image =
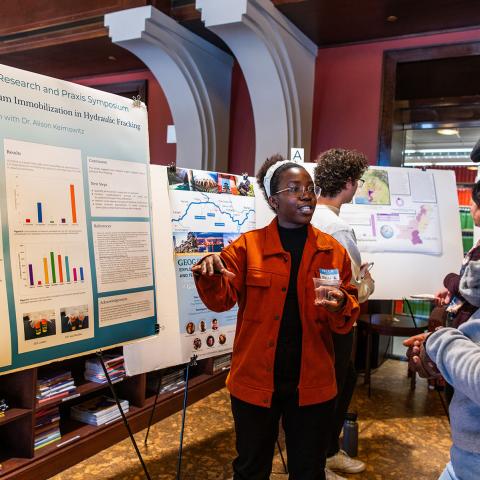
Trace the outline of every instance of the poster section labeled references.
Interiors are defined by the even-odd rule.
[[[151,335],[156,330],[149,208],[147,112],[143,104],[136,105],[130,100],[78,85],[0,65],[0,139],[3,144],[0,152],[0,211],[3,233],[0,256],[0,302],[2,310],[10,307],[8,313],[1,311],[2,321],[8,317],[8,327],[1,330],[10,333],[11,368],[22,368]],[[128,298],[117,304],[118,321],[112,320],[112,309],[108,309],[108,321],[99,320],[99,298],[122,295]],[[4,352],[9,351],[1,346],[0,373],[8,370]],[[119,305],[125,305],[125,313],[118,310]],[[131,245],[134,239],[139,242],[134,249]],[[5,285],[7,301],[2,300]],[[97,327],[107,325],[107,332]],[[143,299],[135,297],[140,292]],[[121,275],[128,270],[130,275]]]
[[[242,233],[255,228],[255,209],[253,186],[249,178],[227,174],[178,168],[168,170],[170,199],[179,311],[179,331],[182,338],[182,348],[186,358],[197,355],[199,359],[230,352],[233,346],[238,308],[236,307],[226,312],[218,313],[208,310],[197,294],[191,269],[205,254],[218,253],[236,239]]]
[[[364,183],[357,191],[352,203],[343,205],[340,216],[353,227],[360,251],[368,252],[402,252],[438,255],[442,254],[442,238],[434,178],[432,173],[413,169],[370,167],[363,177]]]

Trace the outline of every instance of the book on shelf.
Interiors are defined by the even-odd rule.
[[[170,371],[161,375],[161,379],[160,394],[174,391],[180,389],[184,386],[185,382],[185,370],[183,368]],[[148,388],[152,391],[157,391],[158,387],[158,375],[153,375],[148,377],[147,381],[148,383]]]
[[[104,355],[103,357],[107,372],[112,382],[117,381],[125,377],[124,359],[123,355],[113,355]],[[84,377],[86,380],[98,383],[107,383],[108,381],[99,358],[90,358],[85,363],[85,368]]]
[[[92,398],[75,406],[70,409],[70,415],[72,419],[92,425],[98,426],[122,417],[115,400],[105,395]],[[128,400],[120,400],[120,404],[125,414],[129,411],[129,404]]]
[[[60,425],[60,418],[59,407],[56,406],[36,411],[35,416],[34,439],[34,448],[38,449],[50,444],[60,439],[61,438]]]
[[[46,368],[39,373],[39,378],[37,379],[36,392],[36,398],[39,404],[41,404],[51,400],[58,399],[68,396],[76,392],[76,387],[71,372],[67,370],[62,370],[50,368]]]

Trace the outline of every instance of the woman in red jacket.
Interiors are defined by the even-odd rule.
[[[215,254],[205,257],[193,270],[199,295],[207,307],[214,311],[226,311],[238,303],[239,308],[230,375],[227,380],[236,432],[237,458],[233,461],[234,480],[269,480],[279,422],[282,417],[285,431],[290,480],[325,480],[325,457],[336,389],[331,331],[347,333],[356,320],[359,310],[355,288],[350,284],[351,274],[349,255],[338,242],[310,225],[317,199],[315,186],[308,172],[300,165],[287,161],[277,155],[267,160],[257,174],[257,179],[271,208],[276,212],[276,218],[267,227],[243,234],[219,255]],[[313,277],[338,281],[339,288],[330,287],[327,297],[317,303]]]

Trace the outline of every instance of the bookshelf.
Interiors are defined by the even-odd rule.
[[[35,398],[37,381],[45,367],[37,367],[0,376],[0,398],[6,398],[9,408],[0,419],[0,480],[45,480],[65,469],[128,437],[128,434],[121,418],[100,426],[93,426],[71,419],[69,413],[71,407],[99,394],[111,395],[108,385],[83,380],[83,372],[85,361],[90,355],[55,363],[60,367],[71,371],[77,388],[73,394],[63,398],[50,400],[39,405]],[[147,427],[155,397],[155,391],[148,387],[164,372],[160,371],[125,378],[115,384],[118,396],[129,401],[130,407],[127,417],[134,433]],[[228,373],[226,369],[214,372],[214,359],[198,361],[198,366],[191,367],[190,375],[188,403],[193,403],[223,387]],[[35,414],[38,410],[56,406],[59,408],[61,438],[39,449],[34,450],[35,430]],[[182,409],[184,386],[172,391],[160,394],[152,421],[156,422]],[[153,381],[147,383],[147,377],[151,377]]]

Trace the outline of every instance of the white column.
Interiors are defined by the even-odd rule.
[[[256,142],[256,152],[255,165],[256,169],[269,156],[276,152],[288,157],[291,147],[304,147],[306,156],[305,160],[309,162],[310,150],[316,52],[317,46],[276,9],[270,0],[196,0],[196,8],[200,10],[205,26],[222,38],[236,56],[246,80],[252,103],[255,124]]]
[[[129,50],[144,62],[161,85],[169,104],[175,126],[177,142],[177,166],[198,169],[227,171],[228,153],[231,76],[233,61],[231,56],[191,32],[160,11],[150,6],[145,6],[121,11],[105,15],[105,22],[113,42]],[[150,135],[157,134],[150,128]]]

